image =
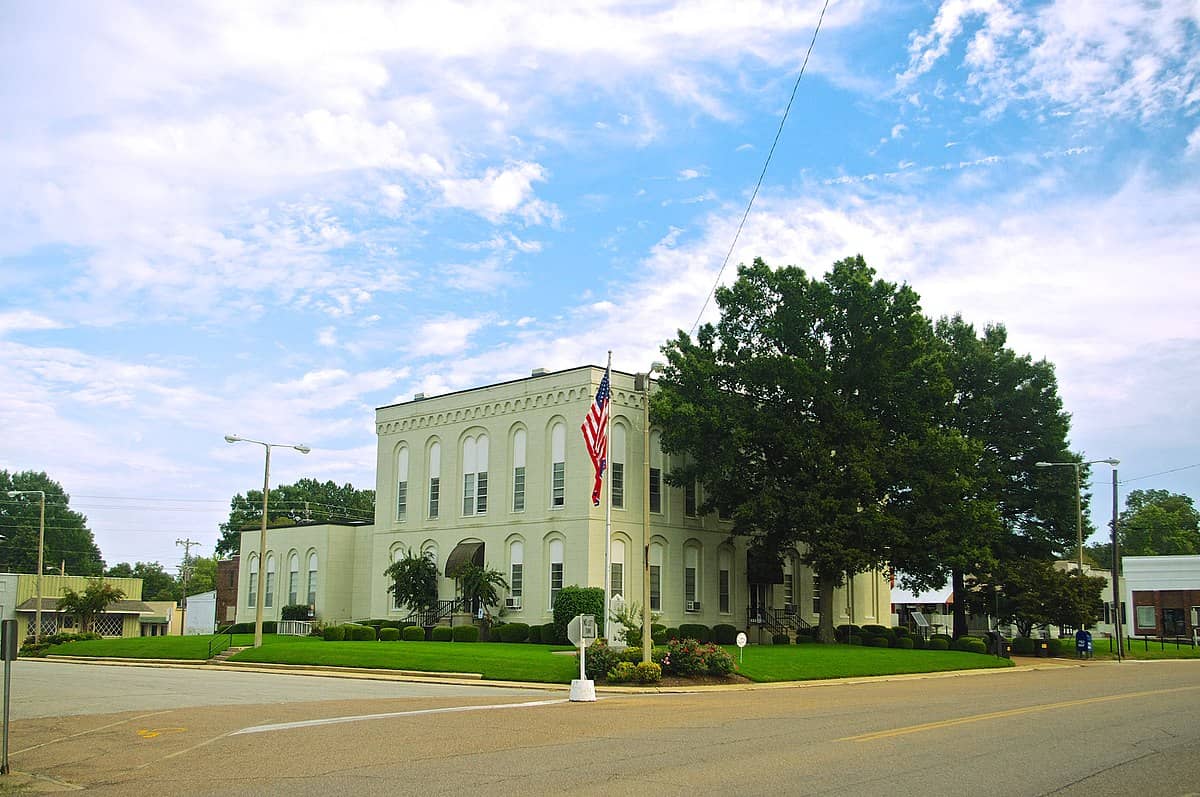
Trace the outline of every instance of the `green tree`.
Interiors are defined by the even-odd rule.
[[[179,587],[175,577],[165,571],[163,565],[157,562],[138,562],[132,566],[127,563],[119,563],[107,569],[105,575],[112,577],[135,578],[142,578],[142,599],[158,601],[163,600],[179,600]]]
[[[374,490],[358,490],[348,483],[340,486],[333,482],[305,478],[291,485],[281,485],[271,489],[268,498],[268,527],[288,526],[306,522],[371,522],[374,518]],[[240,548],[240,536],[243,531],[261,528],[262,506],[262,490],[251,490],[244,495],[238,494],[231,501],[229,518],[220,525],[220,536],[215,549],[218,559],[238,553]]]
[[[1125,509],[1121,512],[1118,525],[1122,555],[1151,556],[1174,555],[1194,555],[1200,553],[1200,514],[1195,507],[1191,497],[1162,490],[1134,490],[1127,496]]]
[[[1102,570],[1110,571],[1112,567],[1112,547],[1111,542],[1106,542],[1086,545],[1084,546],[1085,562],[1089,562],[1095,567]]]
[[[423,611],[435,607],[438,601],[438,573],[436,563],[430,557],[410,551],[405,556],[393,562],[385,569],[384,574],[389,581],[388,592],[394,596],[399,604],[407,606],[414,611]]]
[[[490,623],[491,617],[490,608],[499,605],[501,598],[501,590],[508,590],[509,584],[500,571],[480,566],[470,561],[464,561],[454,572],[447,574],[457,580],[461,596],[468,606],[474,611],[482,610]]]
[[[959,316],[940,319],[934,328],[945,357],[946,373],[952,384],[948,421],[952,428],[978,444],[978,458],[972,467],[970,495],[983,506],[995,511],[995,521],[966,523],[955,531],[956,544],[940,547],[943,564],[949,569],[954,592],[954,637],[967,634],[964,574],[990,572],[996,563],[1028,558],[1046,560],[1074,549],[1077,538],[1074,479],[1067,477],[1070,469],[1040,469],[1034,464],[1040,461],[1080,461],[1080,456],[1068,451],[1069,415],[1063,411],[1052,363],[1017,354],[1007,346],[1007,334],[1003,325],[988,325],[980,335]]]
[[[188,568],[187,592],[191,595],[212,591],[216,588],[216,581],[217,557],[191,556],[180,566]]]
[[[988,522],[988,507],[973,500],[972,468],[979,455],[975,445],[951,427],[945,418],[950,392],[930,322],[921,313],[915,291],[878,279],[860,256],[836,262],[824,280],[811,279],[796,267],[772,269],[760,259],[740,268],[737,282],[716,292],[721,321],[701,327],[695,342],[683,331],[663,348],[668,363],[652,401],[652,421],[662,429],[662,447],[682,462],[668,477],[676,486],[697,478],[704,486],[703,512],[716,511],[732,520],[734,533],[751,536],[752,545],[769,556],[798,543],[803,561],[820,576],[822,605],[833,605],[833,591],[848,575],[896,565],[914,588],[945,582],[941,555],[963,525]],[[819,633],[823,640],[833,640],[832,612],[822,612]]]
[[[100,576],[104,570],[104,562],[85,515],[69,509],[70,497],[59,483],[49,478],[46,473],[29,471],[15,472],[0,469],[0,565],[6,572],[35,573],[37,569],[40,514],[40,499],[35,495],[7,497],[9,491],[39,490],[45,492],[44,565],[57,569],[60,564],[65,565],[66,572],[77,575]]]
[[[971,611],[979,614],[995,612],[998,603],[1000,622],[1016,625],[1019,635],[1029,637],[1035,629],[1043,629],[1052,624],[1086,628],[1095,624],[1101,615],[1103,603],[1102,592],[1107,582],[1104,578],[1081,575],[1076,571],[1056,568],[1052,562],[1027,558],[1021,558],[1002,564],[992,579],[968,578],[966,595]]]
[[[99,578],[90,581],[82,594],[69,589],[65,590],[58,603],[58,610],[73,615],[77,618],[80,630],[85,632],[93,630],[96,618],[110,605],[124,598],[124,592]]]

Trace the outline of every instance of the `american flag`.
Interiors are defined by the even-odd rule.
[[[593,505],[599,506],[602,487],[602,478],[607,466],[608,426],[610,394],[610,370],[606,370],[604,377],[601,381],[594,400],[581,427],[586,447],[593,463],[595,475],[592,497]]]

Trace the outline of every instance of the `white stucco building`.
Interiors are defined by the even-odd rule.
[[[324,620],[403,618],[409,610],[393,605],[383,573],[390,562],[412,550],[430,556],[439,564],[441,597],[454,598],[455,582],[444,574],[465,557],[503,572],[510,584],[504,610],[506,619],[538,624],[551,621],[553,596],[565,585],[604,586],[605,507],[590,502],[593,470],[579,429],[604,373],[602,368],[589,366],[551,373],[536,371],[527,378],[377,408],[376,510],[374,524],[301,526],[269,530],[265,618],[277,619],[282,605],[309,603]],[[727,623],[744,628],[766,615],[791,616],[815,625],[820,609],[812,574],[792,554],[779,566],[748,562],[746,539],[730,536],[730,525],[713,515],[699,515],[699,488],[673,489],[662,478],[671,468],[652,429],[650,439],[650,527],[643,528],[643,397],[633,375],[613,371],[608,479],[612,490],[612,591],[627,601],[642,601],[643,549],[649,553],[651,607],[665,625]],[[878,571],[857,576],[834,596],[834,623],[890,624],[891,602],[888,582]],[[237,620],[253,621],[260,534],[243,533]]]

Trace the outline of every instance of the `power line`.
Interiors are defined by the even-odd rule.
[[[1137,481],[1178,472],[1194,468],[1200,467],[1200,463],[1184,466],[1168,470],[1128,479],[1120,480],[1118,484],[1125,484],[1130,482]]]
[[[825,1],[803,62],[769,151],[760,174],[715,281],[713,287],[707,295],[699,314],[689,333],[693,335],[718,285],[731,257],[764,179],[787,120],[797,92],[800,82],[803,77],[830,1]]]

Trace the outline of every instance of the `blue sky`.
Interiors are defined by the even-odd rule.
[[[273,457],[273,484],[308,476],[374,487],[374,407],[402,400],[602,360],[611,347],[616,369],[642,371],[677,328],[691,329],[715,280],[774,136],[820,12],[820,2],[568,2],[534,14],[526,3],[162,4],[8,4],[0,32],[0,385],[0,468],[47,470],[88,516],[106,561],[180,561],[184,535],[210,554],[231,496],[261,483],[261,448],[225,445],[224,433],[313,446]],[[883,277],[912,284],[928,313],[1007,324],[1014,349],[1055,362],[1076,448],[1090,458],[1120,457],[1127,490],[1156,487],[1200,496],[1200,325],[1200,7],[1191,2],[833,1],[761,191],[722,280],[755,256],[821,273],[836,259],[861,252]],[[1096,519],[1108,519],[1108,469],[1099,469]]]

